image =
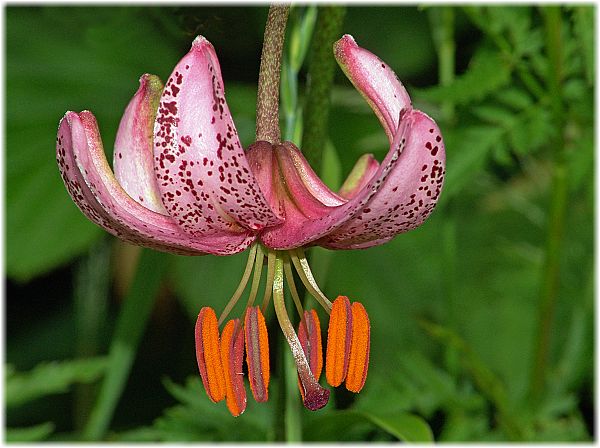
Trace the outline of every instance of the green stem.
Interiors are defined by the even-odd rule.
[[[313,38],[309,63],[306,96],[303,118],[304,129],[301,148],[307,160],[315,172],[320,172],[323,150],[327,141],[330,98],[330,94],[333,84],[335,70],[334,59],[332,52],[332,45],[340,36],[346,11],[345,6],[325,6],[319,7],[315,34]]]
[[[285,386],[285,417],[284,421],[285,429],[285,441],[289,443],[295,443],[302,442],[302,417],[301,410],[302,406],[301,397],[298,388],[297,370],[292,352],[284,347],[283,354],[283,359]]]
[[[156,298],[166,269],[163,255],[155,251],[144,249],[141,254],[137,270],[129,291],[123,303],[116,326],[115,334],[109,350],[109,362],[108,373],[104,379],[97,401],[83,432],[83,439],[89,441],[97,441],[103,439],[111,421],[114,411],[123,391],[135,357],[140,339],[143,334]]]
[[[438,56],[438,76],[440,85],[445,86],[452,84],[455,77],[455,50],[454,27],[454,7],[434,7],[429,10],[429,17],[432,27],[432,33],[434,42]],[[442,112],[447,122],[453,122],[455,113],[455,107],[452,101],[447,100],[442,103]]]
[[[281,105],[283,110],[285,125],[284,140],[293,142],[296,146],[301,146],[302,118],[302,109],[298,103],[298,75],[304,61],[311,39],[317,15],[317,7],[313,5],[303,8],[293,8],[290,13],[290,22],[286,47],[283,58],[281,93]]]
[[[281,62],[287,19],[289,11],[289,5],[272,5],[269,10],[265,30],[259,75],[257,101],[256,140],[265,140],[271,143],[276,144],[280,142],[279,113],[279,91],[281,71]]]
[[[93,246],[86,257],[80,262],[75,277],[75,292],[74,297],[77,334],[77,356],[81,358],[92,357],[97,355],[102,344],[101,337],[104,323],[106,319],[110,277],[110,245],[107,239],[103,238],[99,243]],[[75,428],[81,429],[89,416],[93,402],[97,385],[81,384],[75,388],[74,407]]]
[[[550,67],[547,78],[547,87],[552,99],[553,118],[557,133],[553,143],[554,153],[554,161],[551,192],[551,198],[545,256],[539,300],[538,329],[535,342],[534,362],[530,385],[531,399],[539,399],[544,389],[547,373],[553,321],[559,287],[561,250],[565,224],[568,190],[568,181],[567,166],[565,160],[565,145],[564,130],[565,126],[562,88],[563,82],[562,20],[560,7],[542,7],[541,10],[544,21],[546,49],[550,62]]]

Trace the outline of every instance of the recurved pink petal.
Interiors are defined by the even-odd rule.
[[[391,68],[374,54],[365,49],[358,46],[351,35],[346,34],[334,44],[334,53],[338,63],[346,75],[369,104],[379,119],[391,143],[398,127],[398,118],[402,109],[411,109],[411,100],[406,90]]]
[[[397,163],[406,143],[407,137],[410,132],[411,121],[402,119],[388,153],[376,172],[363,188],[349,200],[341,205],[330,207],[324,215],[311,219],[307,219],[300,225],[292,227],[288,226],[287,211],[286,212],[286,225],[265,229],[260,236],[262,242],[267,246],[273,249],[283,250],[307,245],[329,234],[359,213],[385,182]]]
[[[168,212],[187,233],[193,236],[210,235],[225,231],[239,232],[244,229],[257,230],[280,223],[280,218],[271,210],[250,169],[238,137],[237,132],[225,99],[223,82],[218,60],[211,44],[203,36],[197,36],[188,54],[178,63],[166,84],[160,102],[154,130],[154,152],[156,176],[163,203]]]
[[[287,232],[280,231],[281,226],[265,230],[260,237],[264,244],[275,249],[287,249],[312,244],[318,244],[337,249],[363,248],[389,241],[394,235],[417,227],[429,216],[441,191],[445,169],[445,155],[441,135],[435,122],[422,112],[413,110],[408,94],[391,69],[373,54],[359,47],[351,36],[345,35],[334,47],[337,60],[353,83],[369,103],[379,118],[390,140],[390,150],[378,168],[373,160],[368,163],[358,182],[350,181],[340,193],[349,199],[345,204],[332,207],[328,214],[304,221],[302,225]]]
[[[131,243],[179,254],[198,255],[205,253],[223,255],[241,252],[253,242],[254,238],[249,232],[237,234],[227,233],[204,239],[196,238],[192,239],[179,228],[171,217],[160,214],[146,208],[135,201],[122,189],[111,171],[105,156],[95,118],[91,112],[85,111],[80,113],[68,112],[60,122],[57,141],[57,158],[62,177],[70,194],[83,213],[96,223],[120,238]]]
[[[128,105],[121,120],[116,137],[113,158],[113,166],[116,179],[126,192],[135,200],[145,207],[163,215],[168,215],[161,201],[155,176],[153,160],[153,129],[159,100],[163,89],[163,85],[160,79],[154,75],[146,74],[140,78],[140,86]]]
[[[263,242],[273,248],[272,244],[286,246],[301,230],[305,224],[328,215],[337,207],[344,204],[346,200],[333,192],[323,183],[313,171],[299,150],[290,142],[286,142],[273,146],[270,150],[265,146],[251,146],[248,155],[253,170],[263,191],[267,191],[272,208],[285,217],[285,221],[281,224],[264,230],[261,235]]]
[[[318,242],[322,246],[338,249],[363,248],[384,243],[397,234],[411,230],[421,225],[431,213],[436,204],[442,188],[445,174],[445,149],[439,128],[434,121],[423,112],[412,110],[401,119],[411,121],[411,131],[407,136],[406,146],[393,170],[377,192],[361,210],[350,220]]]
[[[374,158],[372,154],[363,154],[357,161],[338,192],[339,196],[349,199],[353,197],[365,187],[369,181],[374,175],[379,167],[378,161]]]

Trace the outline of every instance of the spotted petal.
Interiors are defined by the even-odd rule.
[[[191,50],[177,65],[167,82],[161,98],[154,130],[154,150],[156,175],[163,202],[169,214],[174,217],[184,231],[193,236],[210,235],[225,231],[257,230],[280,223],[281,219],[272,211],[250,170],[226,101],[219,63],[212,45],[201,35],[194,40]]]
[[[280,226],[264,230],[260,237],[262,242],[267,246],[274,249],[288,249],[307,245],[331,233],[336,229],[356,216],[385,182],[397,164],[406,144],[407,138],[411,130],[411,120],[402,120],[399,126],[387,155],[375,173],[365,186],[347,202],[342,198],[341,204],[328,206],[324,204],[318,216],[306,218],[299,225],[289,226]]]
[[[57,141],[57,158],[62,177],[68,190],[78,207],[94,222],[120,238],[132,243],[174,253],[193,255],[208,253],[222,255],[240,252],[249,246],[255,238],[247,233],[218,235],[213,238],[192,239],[179,228],[171,217],[162,215],[144,207],[130,197],[118,183],[106,160],[95,118],[91,112],[85,111],[80,113],[68,112],[60,122]]]
[[[357,195],[368,183],[378,170],[379,164],[372,154],[363,154],[357,161],[337,193],[341,196],[349,199]]]
[[[389,67],[373,54],[359,47],[351,36],[345,35],[334,47],[336,58],[349,78],[371,106],[378,117],[390,141],[390,149],[380,166],[368,157],[358,163],[338,195],[348,199],[347,203],[331,207],[328,213],[303,223],[292,233],[278,232],[277,228],[267,229],[261,237],[262,241],[271,248],[283,249],[310,244],[318,244],[337,249],[362,248],[387,242],[396,234],[417,227],[429,216],[439,196],[443,182],[445,159],[444,147],[438,127],[433,120],[423,113],[412,109],[410,98],[403,86]]]
[[[140,79],[140,87],[128,105],[121,120],[115,142],[113,164],[116,179],[123,188],[131,197],[142,205],[158,213],[167,215],[160,198],[160,194],[155,178],[153,160],[153,149],[152,145],[154,122],[163,85],[159,78],[153,75],[145,74]]]
[[[334,53],[339,65],[349,79],[369,104],[379,119],[391,143],[398,127],[398,118],[402,110],[412,108],[411,101],[408,93],[391,68],[374,54],[358,46],[352,36],[344,35],[334,46]]]
[[[440,131],[435,122],[423,112],[412,110],[402,119],[411,121],[411,131],[407,139],[406,146],[393,170],[381,187],[357,215],[318,242],[323,246],[337,249],[364,248],[385,243],[393,236],[413,229],[422,224],[431,213],[441,192],[445,173],[445,153]]]

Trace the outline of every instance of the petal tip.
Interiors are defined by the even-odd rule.
[[[352,35],[348,34],[344,34],[339,40],[334,43],[334,54],[336,59],[340,64],[347,57],[346,53],[349,48],[358,46],[355,40]]]
[[[157,75],[155,75],[148,73],[144,73],[139,79],[140,88],[137,90],[139,91],[145,88],[154,88],[160,85],[162,91],[162,83],[160,79]]]
[[[202,35],[198,35],[194,40],[192,43],[192,45],[191,49],[201,49],[205,46],[212,46],[210,42],[203,36]]]

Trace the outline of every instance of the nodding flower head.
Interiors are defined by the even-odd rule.
[[[250,248],[249,257],[241,282],[218,319],[210,307],[200,310],[196,326],[196,354],[201,377],[209,398],[215,402],[225,400],[233,416],[241,415],[247,405],[243,375],[245,363],[253,398],[260,402],[268,400],[269,372],[269,342],[264,314],[272,298],[280,327],[292,351],[298,371],[300,393],[307,408],[316,411],[328,402],[329,392],[318,383],[323,366],[321,326],[316,310],[304,310],[294,283],[296,275],[329,317],[324,373],[330,386],[344,385],[349,391],[360,392],[367,376],[370,345],[370,324],[364,306],[341,295],[332,304],[318,287],[304,254],[304,248],[316,245],[331,249],[361,249],[386,243],[396,235],[417,228],[431,214],[441,192],[445,173],[445,152],[440,130],[434,121],[424,113],[413,108],[407,92],[392,70],[375,55],[357,45],[352,36],[344,35],[334,46],[334,55],[343,70],[377,115],[391,147],[381,163],[369,154],[361,156],[337,193],[328,188],[314,172],[299,149],[291,142],[256,141],[244,150],[228,107],[219,62],[212,45],[202,36],[196,37],[188,54],[177,64],[165,85],[154,75],[142,75],[139,88],[123,114],[115,142],[113,171],[106,160],[96,120],[92,112],[67,112],[59,126],[57,140],[57,160],[66,189],[82,212],[91,220],[122,240],[163,251],[188,255],[230,255]],[[298,331],[293,327],[284,302],[284,282],[288,286],[299,315]],[[241,317],[225,321],[253,276],[248,301]],[[254,305],[265,263],[266,285],[261,306]]]

